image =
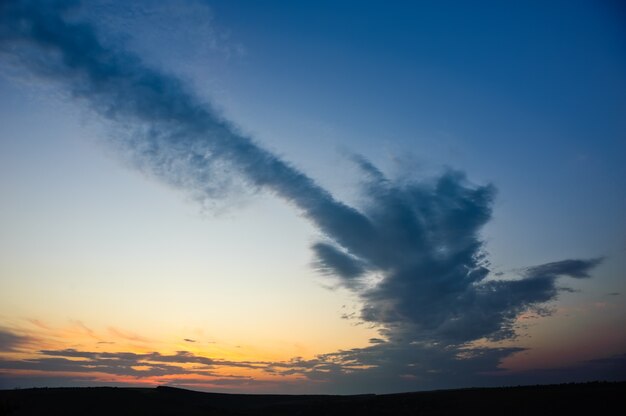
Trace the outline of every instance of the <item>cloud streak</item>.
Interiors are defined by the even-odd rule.
[[[10,352],[15,351],[19,349],[27,344],[33,340],[30,337],[17,334],[11,331],[4,329],[0,328],[0,352]]]
[[[453,348],[432,348],[423,345],[392,343],[385,343],[362,349],[354,349],[319,355],[311,359],[296,358],[286,361],[247,361],[241,362],[201,356],[187,351],[179,351],[173,354],[121,352],[99,352],[70,349],[54,350],[42,350],[30,358],[18,359],[0,359],[0,387],[11,388],[9,376],[17,383],[21,380],[37,386],[102,385],[160,385],[165,384],[234,392],[251,389],[261,392],[274,392],[279,388],[283,391],[355,394],[366,392],[393,392],[424,388],[432,389],[474,386],[496,386],[504,384],[555,383],[595,380],[622,381],[626,362],[626,356],[620,355],[582,362],[566,367],[514,372],[498,368],[499,361],[511,353],[520,352],[521,348],[476,348],[461,350]]]
[[[404,357],[398,361],[405,367],[412,363],[404,359],[417,351],[423,355],[433,354],[428,345],[449,348],[443,356],[449,361],[459,354],[462,345],[481,338],[500,339],[514,337],[514,320],[523,312],[555,299],[558,293],[556,282],[559,277],[586,278],[601,259],[559,261],[528,268],[515,280],[495,279],[490,273],[489,264],[480,235],[482,227],[490,220],[495,189],[492,185],[473,186],[460,171],[448,171],[438,177],[421,182],[393,181],[363,157],[353,157],[363,174],[364,203],[358,209],[339,201],[304,173],[241,133],[233,124],[222,118],[212,105],[199,99],[174,77],[145,65],[139,57],[103,44],[91,25],[71,20],[69,5],[64,2],[11,1],[0,4],[0,48],[6,57],[17,61],[42,78],[55,81],[101,116],[115,124],[119,133],[113,144],[140,169],[168,184],[186,190],[202,200],[219,196],[228,185],[228,177],[234,173],[248,186],[274,194],[293,206],[319,229],[325,239],[312,245],[316,267],[323,273],[335,276],[338,282],[358,295],[362,302],[361,319],[379,326],[382,337],[371,347],[352,351],[353,363],[364,363],[383,352],[390,357]],[[342,353],[342,364],[336,368],[346,369],[346,353]]]

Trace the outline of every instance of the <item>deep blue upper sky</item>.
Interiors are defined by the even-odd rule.
[[[503,192],[503,204],[514,198],[511,215],[534,221],[558,222],[569,216],[575,223],[560,223],[561,232],[576,241],[585,237],[567,232],[579,224],[596,245],[595,229],[606,237],[615,230],[625,231],[621,213],[625,207],[626,166],[623,159],[626,152],[626,29],[623,23],[624,11],[617,2],[564,1],[560,2],[406,2],[390,6],[381,2],[290,2],[256,3],[234,1],[212,3],[217,22],[227,28],[234,38],[246,46],[246,58],[228,67],[229,89],[245,98],[244,109],[258,118],[289,119],[292,113],[312,115],[344,132],[341,145],[376,159],[385,151],[395,152],[397,156],[410,152],[423,161],[465,169],[476,179],[494,182]],[[294,137],[292,146],[301,147],[303,143]],[[612,242],[623,241],[623,235],[614,236]],[[276,144],[282,152],[290,146]]]

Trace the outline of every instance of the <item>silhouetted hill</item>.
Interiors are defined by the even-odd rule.
[[[594,383],[498,388],[485,388],[379,395],[334,396],[322,395],[246,395],[205,393],[167,387],[147,388],[121,388],[109,387],[87,388],[44,388],[0,391],[0,415],[182,415],[205,415],[209,416],[236,415],[264,416],[301,415],[440,415],[470,414],[491,415],[522,415],[623,414],[626,401],[626,382],[614,383]]]

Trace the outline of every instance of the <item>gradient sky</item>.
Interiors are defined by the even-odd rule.
[[[626,116],[626,20],[619,2],[498,2],[430,1],[390,5],[383,2],[140,1],[131,3],[99,0],[86,2],[7,1],[0,9],[0,388],[87,385],[168,385],[227,392],[358,393],[626,378]]]

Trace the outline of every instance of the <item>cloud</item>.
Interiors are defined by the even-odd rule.
[[[127,332],[114,327],[109,327],[108,332],[113,336],[125,340],[143,343],[148,343],[151,341],[146,338],[136,334]]]
[[[462,349],[450,346],[411,342],[387,342],[369,346],[320,355],[311,360],[297,359],[280,363],[273,363],[266,371],[275,371],[279,374],[300,374],[326,392],[349,394],[369,392],[384,393],[412,390],[497,385],[502,380],[494,375],[504,372],[497,367],[502,358],[515,352],[523,351],[521,348],[471,348]]]
[[[187,351],[179,351],[174,354],[161,354],[157,352],[144,353],[122,352],[104,352],[84,351],[73,349],[65,349],[61,350],[40,350],[37,357],[18,360],[0,360],[0,370],[36,370],[44,372],[75,372],[80,373],[87,372],[91,373],[95,372],[121,376],[148,377],[169,375],[192,374],[208,376],[213,375],[216,368],[236,368],[263,369],[267,364],[263,362],[235,361],[216,359],[199,356]],[[225,376],[221,373],[220,378]]]
[[[9,352],[18,350],[19,348],[32,341],[30,337],[25,336],[16,334],[8,330],[0,328],[0,352]]]
[[[480,236],[481,229],[490,219],[495,189],[491,185],[479,186],[470,184],[463,173],[450,170],[434,180],[404,182],[391,180],[363,158],[355,158],[365,174],[363,213],[374,231],[373,237],[366,241],[357,240],[354,244],[340,243],[318,243],[313,247],[322,270],[338,276],[340,283],[357,293],[363,302],[360,319],[383,326],[382,333],[393,340],[431,340],[453,345],[466,343],[480,338],[501,339],[514,336],[514,322],[519,314],[556,298],[559,291],[554,283],[558,277],[586,278],[602,259],[558,261],[525,269],[516,280],[495,279],[491,274],[487,257]],[[362,284],[369,273],[379,276],[380,282],[374,286]]]
[[[173,354],[162,354],[158,352],[137,353],[131,352],[100,352],[71,349],[43,350],[29,354],[30,358],[0,359],[0,383],[8,388],[23,384],[28,380],[29,385],[64,385],[61,381],[65,379],[65,385],[84,385],[85,381],[100,383],[104,380],[109,380],[108,384],[124,385],[141,383],[186,385],[198,387],[211,388],[215,386],[230,386],[236,389],[237,386],[262,386],[271,381],[262,378],[258,380],[250,375],[251,371],[261,374],[277,376],[279,382],[284,375],[301,374],[309,368],[295,368],[295,372],[289,372],[285,368],[293,368],[292,362],[234,361],[197,355],[188,351],[179,351]],[[236,374],[245,368],[247,375]],[[280,372],[273,369],[280,366]]]
[[[10,388],[15,386],[92,385],[104,382],[109,385],[164,384],[213,389],[217,386],[227,386],[235,392],[240,388],[267,388],[271,391],[282,390],[343,394],[370,392],[384,393],[422,389],[491,386],[536,383],[554,383],[595,380],[623,380],[626,360],[624,355],[588,361],[562,368],[514,372],[499,368],[500,361],[510,354],[523,351],[523,348],[464,348],[412,342],[394,342],[318,355],[311,359],[296,358],[285,361],[265,361],[239,362],[199,356],[187,351],[180,351],[173,354],[81,351],[73,349],[40,351],[36,357],[16,360],[0,360],[0,385]],[[258,373],[242,375],[233,374],[239,367]]]
[[[340,248],[328,243],[319,242],[311,246],[317,258],[317,262],[315,266],[320,272],[331,275],[339,275],[344,279],[344,283],[348,286],[354,286],[349,282],[354,282],[356,278],[363,275],[366,270],[364,266],[359,259],[346,252],[342,252]]]
[[[576,278],[590,278],[590,270],[602,262],[602,258],[596,258],[598,259],[586,260],[567,260],[549,263],[538,266],[527,268],[524,274],[528,279],[537,278],[555,278],[561,276],[566,276]]]
[[[362,303],[359,319],[379,326],[383,342],[366,348],[324,356],[308,362],[290,362],[290,371],[304,371],[308,377],[322,377],[326,374],[356,374],[362,366],[371,374],[407,374],[418,378],[451,367],[475,371],[474,363],[490,364],[513,350],[474,351],[471,355],[463,346],[479,338],[503,339],[515,336],[514,320],[522,313],[556,299],[559,292],[555,281],[561,277],[586,278],[602,259],[571,259],[530,267],[512,280],[492,273],[480,234],[483,226],[490,220],[496,189],[491,185],[474,185],[460,171],[448,170],[437,177],[421,181],[391,179],[363,157],[353,156],[363,175],[363,204],[356,208],[339,201],[303,172],[262,147],[224,118],[211,105],[195,96],[176,78],[144,64],[139,57],[103,43],[92,25],[71,20],[66,2],[10,1],[0,4],[0,51],[42,78],[56,82],[116,127],[112,144],[137,168],[204,201],[222,196],[238,180],[248,187],[271,193],[297,209],[324,237],[312,245],[316,268],[356,294]],[[110,366],[133,374],[121,356],[82,356],[97,366]],[[30,365],[78,366],[66,360],[74,353],[68,350],[62,358],[46,358]],[[154,362],[176,362],[194,358],[184,355],[149,357]],[[146,340],[111,328],[111,335],[136,341]],[[411,363],[429,371],[412,374]],[[151,372],[170,371],[170,367],[153,366]],[[426,363],[420,354],[439,366],[439,370]],[[276,363],[268,368],[283,369],[286,363]],[[208,367],[216,363],[196,361]],[[139,357],[126,356],[131,362]]]

